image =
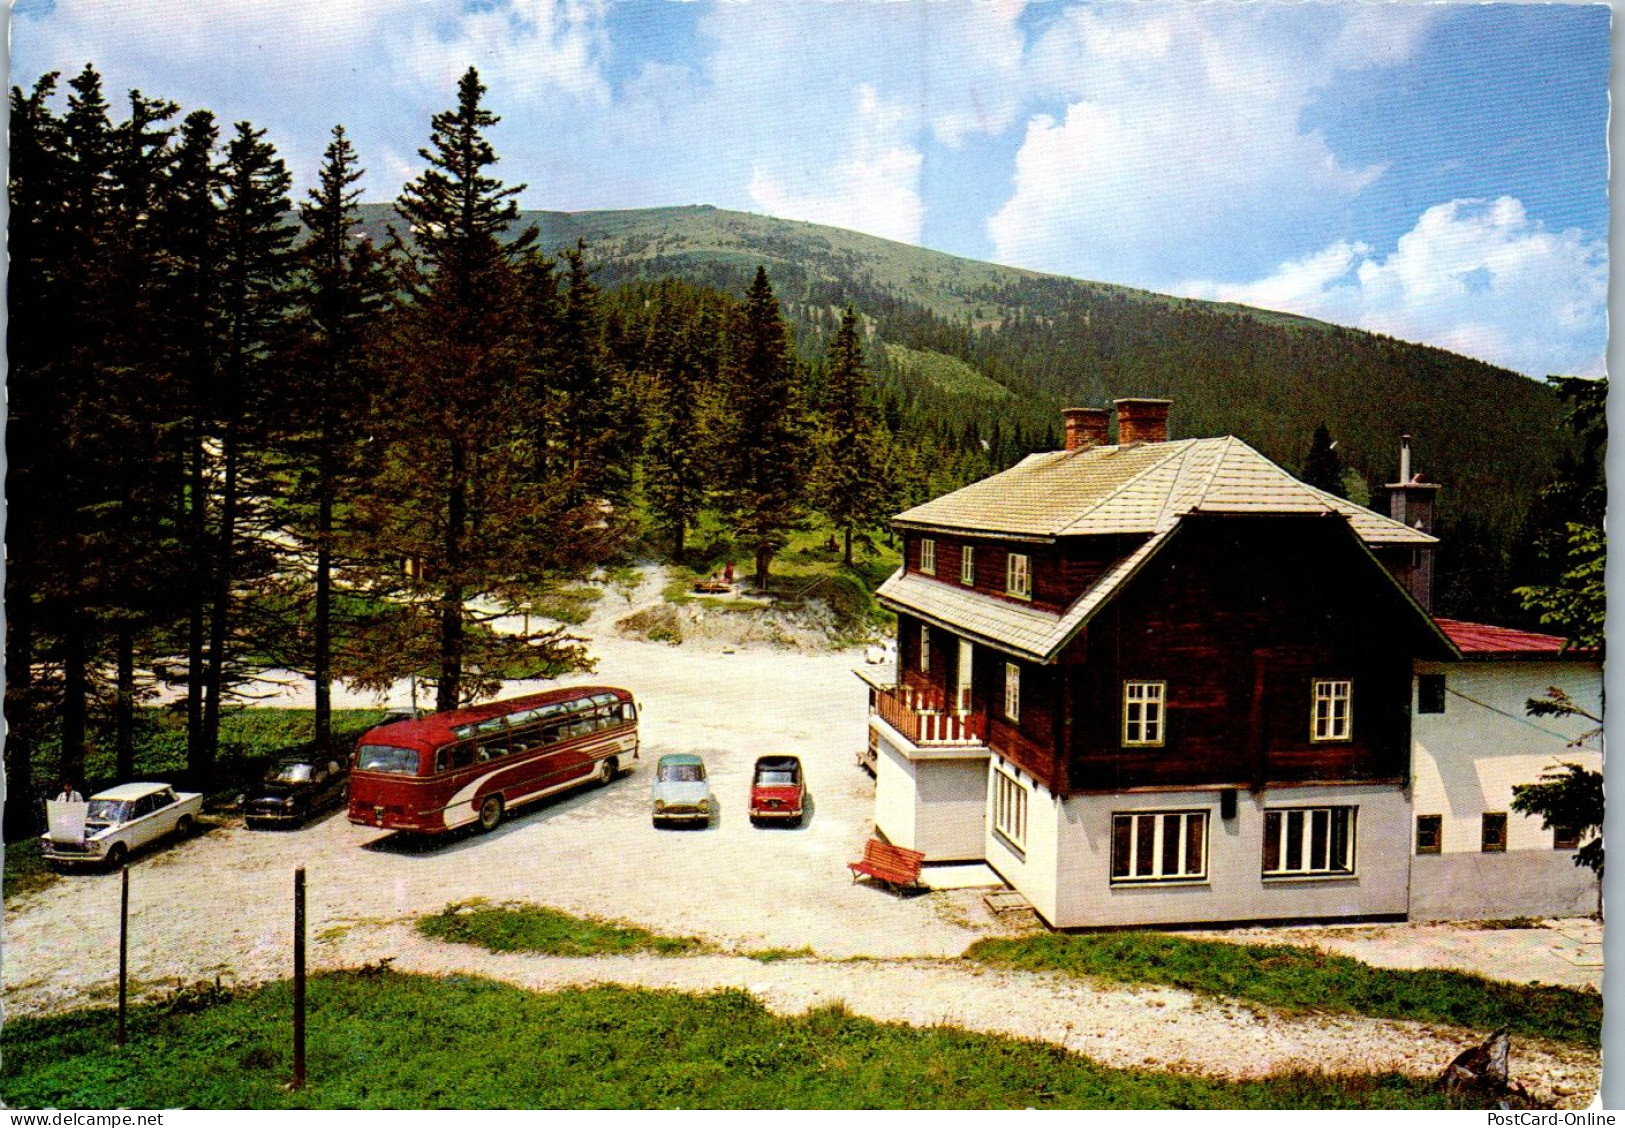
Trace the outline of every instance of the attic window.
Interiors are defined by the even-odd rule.
[[[1313,741],[1346,741],[1352,739],[1351,714],[1351,681],[1344,680],[1316,679],[1313,684],[1313,705],[1311,737]]]
[[[1123,725],[1123,746],[1157,747],[1164,745],[1164,707],[1167,683],[1162,681],[1125,681],[1124,686]]]
[[[1022,599],[1031,599],[1031,568],[1029,556],[1010,552],[1007,556],[1007,594]]]
[[[973,586],[975,581],[974,546],[967,544],[962,547],[960,578],[962,585]]]
[[[922,539],[920,543],[919,569],[922,574],[935,575],[935,539]]]

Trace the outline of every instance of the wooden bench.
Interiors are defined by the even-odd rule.
[[[855,882],[862,876],[870,877],[889,886],[900,898],[905,888],[923,888],[920,877],[924,853],[888,844],[877,839],[871,839],[866,843],[864,857],[860,862],[847,863]]]
[[[732,584],[722,580],[709,579],[697,581],[693,586],[694,592],[700,594],[730,594],[732,590]]]

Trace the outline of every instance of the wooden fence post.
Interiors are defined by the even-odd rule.
[[[294,1050],[294,1073],[291,1088],[296,1090],[304,1087],[306,1079],[305,1044],[305,938],[306,926],[305,869],[301,867],[295,870],[294,893]]]
[[[128,915],[130,872],[126,864],[121,869],[121,882],[119,942],[118,993],[118,1007],[116,1045],[123,1046],[126,1042]]]

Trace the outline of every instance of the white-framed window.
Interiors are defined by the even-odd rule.
[[[1203,880],[1206,876],[1208,811],[1178,811],[1168,812],[1114,813],[1111,882],[1118,883]]]
[[[1023,554],[1007,553],[1007,594],[1025,599],[1031,599],[1031,572],[1030,557]]]
[[[1351,739],[1351,682],[1347,680],[1318,679],[1313,682],[1313,704],[1311,738],[1315,741],[1341,741]]]
[[[1263,876],[1304,876],[1353,874],[1355,862],[1355,845],[1356,807],[1338,806],[1265,810],[1263,853]]]
[[[1005,670],[1004,716],[1012,722],[1019,723],[1020,718],[1021,680],[1021,670],[1019,664],[1006,662]]]
[[[1021,784],[1003,771],[996,768],[993,772],[993,830],[1018,849],[1025,849],[1025,834],[1027,823],[1027,791]]]
[[[973,586],[975,582],[974,546],[967,544],[962,547],[960,577],[961,584],[968,586]]]
[[[921,539],[920,544],[919,569],[923,574],[935,575],[935,539]]]
[[[1124,682],[1123,713],[1123,745],[1128,746],[1157,747],[1165,743],[1165,713],[1166,681],[1134,681]]]
[[[930,672],[930,626],[922,623],[920,627],[919,642],[918,669],[922,672]]]

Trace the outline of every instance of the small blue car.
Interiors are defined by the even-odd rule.
[[[708,824],[711,816],[712,798],[703,761],[697,754],[678,753],[665,755],[658,761],[652,786],[653,822],[656,827],[675,823]]]

